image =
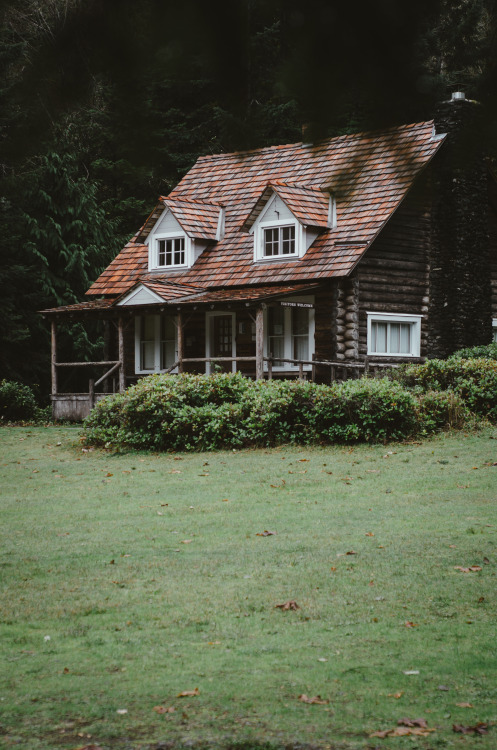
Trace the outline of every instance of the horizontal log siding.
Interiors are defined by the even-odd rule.
[[[352,278],[356,280],[358,303],[358,358],[362,360],[367,356],[367,312],[417,314],[426,314],[428,302],[428,280],[427,251],[430,239],[430,211],[429,180],[427,175],[409,195],[364,257],[354,272]],[[421,356],[426,356],[426,338],[428,321],[426,317],[422,319],[421,332]]]

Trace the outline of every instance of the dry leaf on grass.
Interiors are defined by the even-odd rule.
[[[268,536],[276,535],[276,532],[265,530],[264,531],[260,533],[256,533],[257,536],[267,537]]]
[[[426,720],[422,718],[412,719],[406,718],[402,718],[397,721],[397,725],[400,726],[412,727],[416,727],[424,729],[428,729],[428,726]]]
[[[417,624],[412,622],[413,621],[405,621],[404,624],[406,628],[411,628],[418,627],[418,625]]]
[[[275,605],[275,608],[279,608],[283,610],[297,610],[300,608],[296,601],[294,600],[290,600],[282,604],[279,604]]]
[[[473,565],[473,566],[466,567],[460,566],[454,566],[454,569],[464,573],[475,572],[481,571],[482,567],[477,565]]]
[[[167,707],[159,705],[153,707],[153,711],[154,711],[159,714],[164,714],[171,713],[175,712],[176,709],[173,707]]]
[[[355,551],[351,550],[346,552],[346,555],[356,555],[357,553]]]
[[[305,694],[298,695],[298,700],[302,702],[307,704],[318,705],[325,705],[329,703],[329,701],[323,699],[319,696],[310,697]]]
[[[375,534],[371,532],[367,532],[366,531],[365,536],[369,537],[373,537],[374,535]]]
[[[377,737],[381,738],[407,736],[421,736],[425,737],[437,730],[430,728],[428,728],[426,720],[421,718],[415,719],[403,718],[398,720],[397,727],[386,730],[380,730],[369,735],[371,737]]]
[[[456,706],[463,708],[473,708],[473,706],[471,703],[467,702],[459,702],[461,703],[456,703]]]
[[[482,735],[488,733],[488,725],[483,722],[479,722],[475,725],[471,726],[467,726],[454,724],[452,728],[454,732],[458,733],[467,734],[477,734]]]
[[[194,541],[192,540],[194,539],[187,539],[180,542],[180,543],[184,544],[188,544]]]
[[[402,697],[403,693],[403,691],[399,691],[399,692],[388,694],[388,697],[393,697],[391,698],[399,699]]]
[[[199,690],[200,689],[196,688],[193,690],[180,692],[177,696],[178,698],[187,697],[191,697],[199,695]]]

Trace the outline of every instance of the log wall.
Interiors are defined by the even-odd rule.
[[[367,312],[417,314],[427,315],[428,309],[428,273],[427,256],[430,239],[430,177],[427,173],[413,188],[378,238],[367,252],[349,279],[341,280],[339,291],[337,343],[337,357],[343,354],[346,359],[364,359],[367,355]],[[427,356],[427,341],[428,319],[424,316],[421,326],[421,356]]]

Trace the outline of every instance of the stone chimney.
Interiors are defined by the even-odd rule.
[[[435,134],[446,134],[445,142],[433,161],[433,178],[432,225],[429,264],[429,313],[432,332],[427,343],[429,356],[445,356],[460,348],[491,342],[490,254],[488,232],[487,170],[485,160],[483,126],[483,107],[477,102],[466,98],[463,92],[454,92],[450,100],[439,103],[434,119]]]

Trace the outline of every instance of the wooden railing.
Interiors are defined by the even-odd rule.
[[[311,368],[311,379],[315,381],[315,366],[330,367],[330,381],[337,380],[337,374],[341,375],[340,380],[348,379],[350,371],[357,373],[362,372],[367,375],[371,372],[376,373],[382,369],[397,367],[390,363],[371,362],[367,359],[363,362],[350,362],[326,360],[303,360],[270,356],[263,357],[263,361],[267,363],[267,368],[262,375],[267,375],[267,379],[273,379],[274,362],[281,362],[297,366],[299,379],[304,379],[304,370],[306,366]],[[175,370],[182,373],[184,364],[250,362],[256,362],[257,358],[253,356],[241,357],[193,357],[178,359],[167,369],[161,372],[167,374]],[[295,371],[283,369],[278,372],[283,376],[290,374]]]

